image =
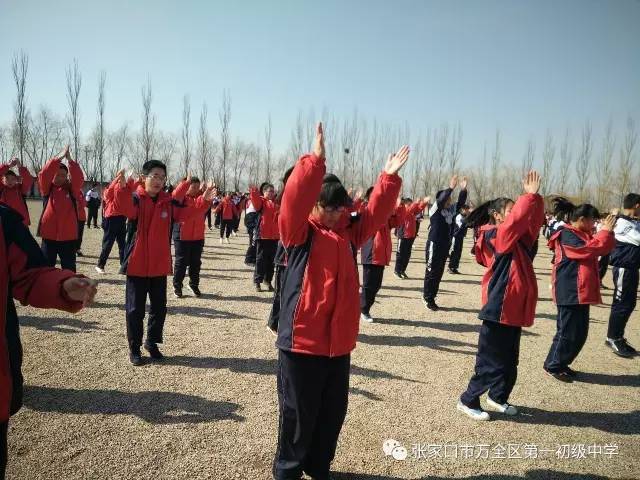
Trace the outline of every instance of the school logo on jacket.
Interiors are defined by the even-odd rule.
[[[162,219],[164,219],[168,217],[168,212],[165,210],[163,210],[160,215]]]

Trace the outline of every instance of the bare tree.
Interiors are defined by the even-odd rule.
[[[496,129],[494,144],[491,160],[491,197],[495,198],[497,195],[500,188],[499,184],[500,180],[501,156],[501,133],[499,129]]]
[[[627,120],[627,128],[625,133],[624,142],[621,146],[619,156],[619,186],[618,190],[619,198],[619,203],[622,204],[622,200],[627,193],[628,195],[630,188],[631,178],[634,173],[635,159],[633,153],[637,140],[637,132],[635,126],[635,120],[630,116]]]
[[[483,147],[483,151],[479,168],[474,172],[473,179],[471,186],[473,190],[473,196],[476,202],[480,203],[485,200],[486,191],[485,188],[487,186],[487,174],[486,170],[487,164],[487,145],[485,140]]]
[[[153,154],[155,139],[155,116],[151,110],[153,97],[152,94],[152,88],[150,79],[148,79],[146,87],[143,84],[141,91],[143,111],[142,114],[142,125],[140,139],[140,145],[143,157],[143,163],[144,163],[150,160]]]
[[[559,193],[566,194],[566,190],[568,186],[568,175],[572,160],[572,154],[570,142],[570,133],[567,127],[565,134],[560,150],[560,170],[558,180],[558,189]]]
[[[581,138],[581,146],[577,163],[577,180],[578,194],[581,200],[585,200],[585,192],[588,182],[591,170],[590,169],[590,164],[592,152],[592,140],[591,136],[592,132],[592,128],[590,122],[586,122],[583,128]]]
[[[117,172],[123,168],[123,160],[125,157],[129,142],[128,131],[128,125],[124,124],[121,128],[117,130],[114,134],[109,137],[110,148],[112,156],[111,167],[109,171],[110,180],[111,179],[115,178]]]
[[[522,161],[521,176],[523,177],[532,169],[535,158],[535,154],[536,148],[535,141],[531,137],[527,143],[527,147],[524,155]]]
[[[221,126],[221,139],[220,143],[221,153],[221,159],[220,166],[222,181],[222,190],[226,192],[226,183],[227,163],[229,159],[230,147],[230,135],[229,130],[231,115],[231,99],[230,94],[226,89],[223,93],[222,106],[219,112],[219,118]]]
[[[462,131],[462,127],[460,121],[454,128],[452,132],[451,141],[449,147],[448,161],[449,163],[449,172],[451,176],[456,173],[458,167],[461,154]]]
[[[69,109],[67,115],[67,121],[73,146],[73,155],[80,160],[80,163],[86,172],[89,168],[87,158],[81,159],[80,152],[80,121],[79,98],[82,82],[82,78],[80,73],[77,59],[74,59],[72,65],[68,66],[66,70],[67,99]]]
[[[232,150],[233,166],[233,187],[235,191],[239,191],[241,186],[241,178],[245,168],[249,155],[250,155],[252,146],[244,144],[240,139],[236,139]]]
[[[4,160],[11,156],[11,144],[8,130],[0,125],[0,159]]]
[[[543,152],[543,166],[541,191],[543,195],[547,195],[553,188],[551,177],[552,173],[553,162],[555,155],[555,147],[551,131],[547,130],[545,137],[545,140]]]
[[[211,165],[209,147],[209,135],[207,125],[208,112],[206,103],[203,103],[200,117],[200,121],[198,139],[198,164],[201,182],[203,182],[210,177],[210,171]]]
[[[600,162],[596,162],[594,166],[597,182],[597,204],[600,208],[614,206],[609,200],[611,193],[610,183],[613,171],[613,158],[615,147],[615,139],[613,135],[613,123],[611,118],[606,126],[605,131],[600,158]]]
[[[159,132],[156,144],[156,148],[159,159],[166,165],[168,172],[172,172],[172,167],[174,156],[178,146],[178,140],[177,135],[171,133]],[[179,177],[183,176],[179,173]]]
[[[95,144],[95,154],[97,162],[98,179],[101,183],[104,182],[104,173],[105,167],[104,163],[105,149],[105,128],[104,123],[105,101],[105,93],[106,71],[101,71],[99,79],[98,99],[97,112],[96,141]]]
[[[190,149],[190,126],[191,116],[190,114],[191,110],[189,97],[185,94],[183,98],[183,114],[182,118],[183,122],[182,134],[181,138],[182,142],[182,168],[184,175],[188,175],[191,160],[190,155],[191,154]]]
[[[265,156],[264,160],[265,166],[265,172],[264,177],[266,182],[271,182],[271,178],[272,172],[271,173],[272,163],[272,127],[271,116],[269,113],[267,124],[264,131],[265,149]]]
[[[446,170],[447,152],[447,147],[449,135],[449,126],[447,123],[443,123],[437,133],[437,138],[434,139],[435,157],[434,187],[439,190],[446,180],[447,168]]]
[[[12,70],[15,86],[16,84],[16,98],[14,104],[14,122],[13,124],[16,149],[21,160],[24,158],[24,154],[27,132],[27,115],[28,115],[26,103],[26,81],[28,69],[28,57],[25,52],[21,51],[20,53],[15,54],[12,60]]]

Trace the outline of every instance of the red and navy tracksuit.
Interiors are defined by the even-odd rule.
[[[84,183],[84,177],[80,166],[73,160],[68,161],[68,173],[71,181],[61,186],[55,186],[52,182],[61,165],[61,159],[51,158],[45,165],[38,176],[39,189],[43,199],[43,208],[38,227],[38,234],[42,239],[41,249],[50,266],[54,267],[59,256],[62,269],[76,271],[76,251],[78,236],[78,195]]]
[[[256,261],[256,243],[254,237],[259,218],[259,214],[249,199],[245,199],[244,206],[244,222],[249,238],[249,244],[245,256],[245,265],[255,265]]]
[[[537,194],[525,194],[518,199],[503,223],[499,225],[484,225],[480,230],[475,252],[476,261],[487,268],[482,280],[482,307],[478,316],[482,323],[474,373],[465,392],[461,396],[460,401],[469,408],[480,409],[480,397],[486,392],[492,400],[500,404],[506,404],[516,381],[522,327],[529,327],[533,325],[538,294],[537,283],[533,267],[533,247],[543,221],[544,205],[542,197]]]
[[[163,328],[167,311],[166,302],[167,276],[172,272],[172,265],[170,239],[172,221],[181,222],[198,213],[196,209],[179,207],[179,203],[184,197],[188,188],[186,182],[180,184],[174,191],[174,197],[161,190],[156,197],[151,197],[142,185],[136,185],[131,182],[122,188],[117,182],[114,186],[114,200],[117,206],[128,218],[125,254],[119,273],[126,274],[126,315],[128,344],[131,351],[139,351],[143,337],[143,322],[147,296],[150,303],[147,333],[147,344],[163,343]]]
[[[278,241],[274,262],[275,267],[274,280],[274,295],[270,312],[268,319],[268,326],[272,331],[277,332],[279,320],[281,299],[281,290],[283,273],[287,266],[286,259],[286,252],[282,243]]]
[[[467,189],[461,190],[458,196],[457,204],[453,204],[449,207],[445,207],[446,202],[451,196],[453,190],[449,188],[438,192],[435,203],[430,210],[430,228],[428,238],[426,245],[426,268],[423,289],[423,298],[427,301],[435,301],[444,271],[450,248],[451,238],[451,226],[455,212],[459,211],[465,204],[467,199]]]
[[[601,303],[598,257],[610,253],[616,244],[613,232],[602,230],[593,236],[568,224],[549,239],[549,247],[555,252],[552,273],[553,297],[558,309],[557,322],[557,331],[544,364],[545,370],[552,373],[562,373],[575,360],[585,343],[588,335],[590,305]]]
[[[250,190],[250,199],[253,206],[258,213],[254,238],[256,245],[256,259],[254,275],[254,284],[267,283],[271,283],[274,274],[275,262],[275,256],[280,235],[278,229],[278,221],[279,207],[274,200],[270,200],[261,196],[256,188]]]
[[[102,223],[103,229],[103,235],[101,252],[98,261],[97,266],[104,269],[114,243],[117,243],[119,252],[119,263],[122,264],[124,257],[126,233],[126,227],[127,217],[114,200],[114,191],[117,180],[114,180],[103,192],[103,219]]]
[[[16,413],[22,406],[23,378],[21,373],[22,353],[16,309],[13,299],[17,299],[24,305],[29,305],[40,308],[54,308],[71,312],[79,311],[82,307],[82,303],[71,300],[64,291],[62,285],[67,279],[76,276],[73,271],[50,268],[41,250],[25,225],[23,216],[5,205],[0,205],[0,479],[4,477],[7,458],[7,427],[10,416]]]
[[[20,214],[26,227],[30,225],[30,217],[26,201],[26,197],[31,190],[34,180],[26,167],[20,166],[18,172],[21,182],[10,188],[6,186],[0,181],[0,203],[7,205]],[[0,166],[0,178],[6,174],[11,169],[7,163]]]
[[[197,196],[185,195],[181,202],[177,197],[184,188],[178,188],[172,193],[178,204],[173,207],[190,209],[190,217],[184,220],[174,222],[172,235],[175,253],[175,260],[173,280],[174,289],[182,290],[182,286],[188,266],[189,272],[189,286],[198,288],[200,279],[201,259],[204,245],[205,229],[205,215],[210,203],[205,201],[201,194]],[[185,188],[189,188],[188,182]]]
[[[360,297],[360,303],[361,313],[369,316],[371,307],[375,301],[376,296],[382,284],[383,277],[385,266],[389,265],[391,258],[392,250],[391,229],[399,227],[401,223],[404,219],[405,209],[404,205],[399,205],[392,215],[384,225],[376,232],[374,236],[366,241],[362,247],[361,254],[361,261],[363,268],[363,279]]]
[[[411,257],[413,244],[417,235],[417,230],[419,223],[415,217],[426,208],[427,204],[422,202],[416,202],[407,207],[404,216],[401,226],[395,230],[399,238],[396,253],[396,258],[394,270],[396,274],[404,274],[408,266]]]
[[[640,220],[620,214],[614,229],[616,244],[614,249],[610,256],[610,263],[613,268],[614,291],[612,304],[609,318],[607,338],[614,340],[623,339],[626,325],[636,306],[639,280],[640,260]]]
[[[217,214],[219,214],[221,219],[220,228],[220,238],[224,237],[229,238],[233,228],[237,208],[230,196],[225,196],[215,210]]]
[[[401,185],[401,179],[396,175],[381,174],[367,205],[354,222],[342,222],[331,231],[310,217],[320,192],[325,171],[325,160],[312,155],[305,155],[298,162],[289,177],[280,208],[279,221],[281,240],[286,251],[287,266],[283,273],[277,345],[279,352],[277,386],[279,405],[279,421],[278,444],[273,471],[275,479],[298,479],[303,472],[315,479],[328,479],[330,465],[335,453],[337,441],[347,410],[349,382],[350,352],[355,348],[359,325],[358,272],[353,253],[387,221],[393,210]]]
[[[85,197],[81,190],[75,194],[77,211],[78,229],[78,236],[76,244],[76,250],[78,253],[81,249],[85,224],[87,220],[86,203]]]
[[[452,232],[451,236],[452,240],[449,261],[449,269],[454,271],[458,269],[462,253],[464,239],[466,236],[468,228],[466,224],[466,217],[460,212],[455,218],[452,224]]]

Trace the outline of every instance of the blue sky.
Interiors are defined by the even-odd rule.
[[[22,48],[30,57],[27,95],[32,110],[43,102],[59,113],[66,111],[65,67],[77,57],[83,77],[81,97],[82,127],[87,132],[94,123],[99,71],[107,70],[107,127],[116,128],[127,120],[137,129],[140,118],[140,87],[150,77],[159,129],[180,130],[183,94],[190,94],[194,125],[202,102],[208,102],[211,132],[218,136],[217,112],[224,88],[229,88],[233,99],[231,133],[251,141],[260,136],[269,113],[272,117],[275,149],[285,150],[298,110],[327,108],[339,115],[348,116],[356,107],[362,117],[398,125],[408,122],[414,132],[446,121],[463,123],[463,163],[475,162],[485,140],[490,141],[497,126],[503,131],[505,159],[519,162],[529,136],[536,137],[539,157],[546,128],[561,132],[569,124],[576,133],[586,119],[593,123],[596,142],[610,116],[620,130],[629,114],[640,122],[640,2],[636,0],[444,1],[392,0],[343,1],[69,1],[0,0],[0,123],[11,121],[14,90],[9,68],[12,54]]]

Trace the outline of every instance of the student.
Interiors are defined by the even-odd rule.
[[[467,180],[465,176],[460,183],[461,190],[458,196],[457,205],[452,204],[451,196],[458,183],[458,176],[454,175],[451,179],[448,189],[438,191],[435,204],[431,208],[429,212],[430,218],[430,229],[426,247],[426,267],[423,290],[423,300],[427,308],[433,311],[440,310],[435,301],[444,271],[450,248],[451,236],[451,226],[455,213],[466,203],[467,195]]]
[[[370,314],[370,310],[376,298],[378,292],[381,287],[385,268],[390,263],[392,250],[391,230],[400,226],[406,211],[405,206],[400,202],[386,223],[370,238],[363,245],[361,251],[361,261],[363,269],[360,299],[360,306],[361,310],[360,320],[366,323],[371,323],[374,321]],[[365,201],[362,206],[361,211],[366,207],[374,187],[370,187],[365,194]]]
[[[524,193],[515,203],[509,198],[499,198],[485,203],[477,208],[469,215],[467,225],[481,228],[475,251],[476,260],[486,268],[482,281],[482,307],[477,317],[482,320],[474,373],[465,392],[461,396],[457,405],[458,410],[475,420],[490,420],[489,414],[481,408],[480,397],[488,391],[487,403],[491,409],[509,415],[517,415],[518,409],[507,402],[516,381],[521,331],[522,327],[529,327],[533,325],[538,294],[537,283],[532,263],[533,255],[532,249],[543,222],[544,202],[538,191],[540,187],[540,177],[536,171],[530,171],[523,182]]]
[[[124,257],[126,233],[126,224],[127,218],[120,206],[115,202],[114,198],[115,186],[120,176],[124,176],[124,169],[117,173],[116,178],[103,192],[103,219],[102,223],[103,231],[103,235],[101,251],[95,270],[101,274],[105,273],[105,267],[114,243],[117,243],[119,254],[119,264],[122,264]]]
[[[189,269],[189,280],[188,289],[197,297],[201,297],[199,286],[200,278],[201,260],[204,244],[205,229],[204,218],[206,212],[209,208],[209,203],[202,198],[201,183],[197,177],[187,177],[182,183],[187,183],[187,191],[182,201],[177,197],[186,188],[180,184],[173,192],[173,196],[179,207],[191,209],[189,219],[173,222],[173,238],[175,253],[175,262],[173,280],[174,296],[181,299],[183,295],[182,287],[187,268]]]
[[[23,216],[5,205],[0,205],[0,479],[4,479],[7,462],[7,435],[9,418],[22,407],[23,379],[21,372],[22,354],[17,314],[13,298],[24,304],[39,308],[53,308],[70,312],[76,312],[91,302],[96,292],[96,284],[92,280],[79,276],[68,270],[61,270],[49,267],[38,245],[25,225]]]
[[[397,278],[405,279],[409,278],[406,272],[411,256],[413,244],[417,235],[417,230],[419,222],[416,217],[428,207],[428,197],[424,197],[426,198],[419,202],[412,202],[412,198],[406,198],[402,200],[406,208],[401,226],[396,229],[396,233],[399,239],[397,247],[394,274]]]
[[[238,231],[241,218],[242,211],[244,208],[244,200],[242,196],[240,196],[239,192],[234,192],[232,199],[235,208],[234,213],[232,229],[232,233],[234,237],[237,237],[237,233]]]
[[[598,256],[609,254],[615,245],[615,238],[612,232],[616,221],[615,216],[608,216],[604,221],[601,231],[592,236],[595,220],[600,217],[598,210],[590,204],[575,206],[564,198],[560,197],[553,200],[555,213],[565,215],[569,222],[549,239],[549,246],[554,252],[554,258],[552,274],[553,290],[553,299],[557,306],[557,331],[544,364],[544,369],[546,373],[563,382],[572,382],[577,373],[569,367],[580,352],[587,338],[588,333],[590,304],[601,304],[598,271]]]
[[[468,227],[466,224],[466,219],[470,211],[470,206],[465,204],[459,211],[452,224],[451,247],[449,258],[449,265],[448,270],[450,274],[459,274],[458,270],[462,252],[464,239],[467,233]]]
[[[99,187],[97,183],[93,183],[92,188],[88,190],[85,196],[85,199],[88,210],[87,221],[87,228],[90,228],[92,221],[94,228],[98,228],[97,223],[98,214],[99,208],[101,204],[101,198],[99,190]]]
[[[244,261],[245,265],[250,266],[255,268],[256,258],[256,246],[254,236],[257,225],[260,216],[251,202],[250,198],[246,197],[244,204],[244,222],[249,238],[249,242],[245,256],[245,260]]]
[[[265,181],[261,186],[259,190],[254,187],[250,188],[250,200],[256,210],[259,214],[254,239],[256,243],[256,263],[254,273],[254,282],[256,291],[262,291],[261,284],[264,284],[270,292],[274,291],[272,283],[275,265],[275,255],[279,238],[278,223],[278,213],[279,207],[275,200],[275,190],[273,185]]]
[[[78,195],[84,183],[84,176],[78,163],[71,158],[68,145],[59,155],[48,160],[38,176],[39,189],[43,199],[43,208],[38,227],[38,234],[42,239],[42,251],[50,266],[55,266],[57,258],[60,258],[61,268],[76,272],[76,254],[78,235]],[[67,160],[68,166],[62,163],[63,159]]]
[[[0,165],[0,177],[2,177],[0,184],[0,203],[7,205],[20,214],[26,227],[30,225],[30,217],[28,207],[26,201],[26,197],[31,190],[33,183],[33,178],[26,167],[23,166],[17,158],[13,158],[9,164]],[[10,169],[14,167],[18,167],[18,176]]]
[[[205,211],[188,207],[178,208],[177,204],[183,200],[189,185],[184,181],[173,191],[173,197],[163,190],[166,179],[166,165],[158,160],[149,160],[143,164],[141,178],[137,181],[125,181],[124,172],[119,172],[114,187],[114,200],[119,208],[129,218],[124,261],[121,266],[120,273],[126,274],[126,320],[130,362],[135,366],[142,365],[141,349],[143,337],[143,324],[147,295],[150,303],[147,336],[144,346],[153,360],[160,360],[164,357],[156,344],[163,342],[163,328],[167,311],[166,302],[167,277],[172,270],[170,239],[170,230],[172,221],[185,221]],[[202,197],[207,208],[213,196],[213,187],[211,184]]]
[[[83,236],[85,225],[87,218],[85,197],[80,189],[75,195],[77,211],[78,230],[76,246],[76,256],[83,257],[83,254],[81,250],[83,240]]]
[[[358,293],[358,272],[352,248],[359,248],[388,218],[392,212],[401,186],[401,180],[397,173],[408,160],[409,148],[404,146],[396,155],[391,155],[372,193],[368,204],[356,221],[344,221],[350,200],[344,187],[331,176],[325,177],[325,156],[322,127],[319,123],[313,154],[305,155],[298,161],[287,183],[282,200],[279,221],[282,243],[287,252],[288,264],[283,276],[280,318],[276,345],[279,349],[277,386],[279,403],[278,442],[273,468],[275,480],[300,478],[303,472],[314,479],[328,479],[331,461],[334,457],[338,438],[347,410],[349,383],[350,353],[355,347],[359,324]]]
[[[220,224],[220,243],[222,244],[225,238],[227,244],[230,243],[229,238],[232,232],[236,208],[232,198],[231,192],[227,192],[219,205],[215,209],[216,213],[219,214],[221,219]]]
[[[624,358],[631,358],[638,354],[637,350],[629,344],[624,337],[626,325],[635,308],[638,291],[640,260],[640,194],[630,193],[624,197],[623,212],[618,217],[614,231],[616,245],[610,256],[610,262],[613,268],[614,294],[609,318],[606,345],[610,347],[615,354]]]

